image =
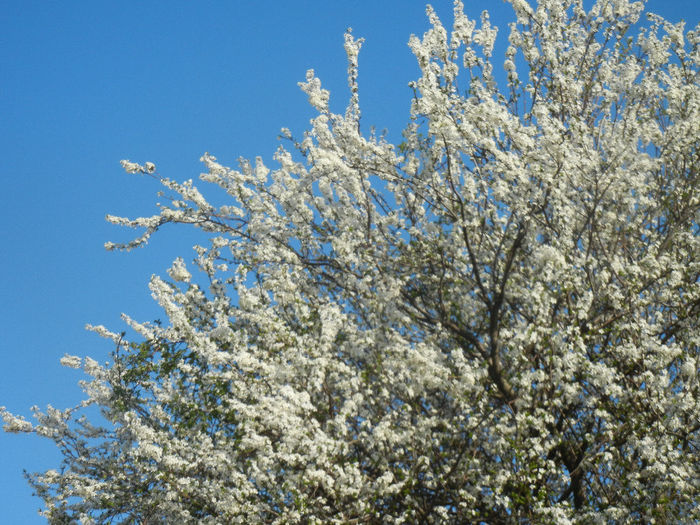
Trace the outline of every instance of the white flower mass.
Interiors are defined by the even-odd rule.
[[[82,359],[77,356],[65,355],[60,361],[61,365],[71,368],[78,369],[80,368],[82,363]]]
[[[134,342],[101,326],[88,327],[115,343],[112,364],[65,355],[60,363],[86,372],[85,401],[75,409],[35,411],[35,424],[1,409],[7,432],[34,432],[55,441],[64,456],[62,468],[28,476],[50,523],[581,523],[692,523],[700,521],[700,146],[700,28],[688,29],[645,14],[642,2],[598,0],[587,11],[579,0],[510,0],[514,14],[504,58],[493,56],[497,32],[485,12],[480,21],[470,20],[457,0],[450,32],[429,7],[430,31],[409,41],[422,73],[412,86],[411,120],[399,145],[361,132],[358,58],[362,41],[345,34],[351,100],[344,115],[331,113],[328,92],[311,70],[300,85],[318,114],[302,138],[282,130],[293,151],[280,147],[269,167],[259,158],[231,169],[205,153],[201,188],[155,175],[155,165],[121,161],[125,171],[156,176],[174,198],[150,218],[107,217],[112,223],[144,230],[132,242],[106,246],[124,251],[142,245],[165,224],[193,225],[209,236],[190,268],[178,257],[165,278],[153,276],[149,289],[168,317],[162,325],[125,320],[138,337]],[[206,183],[226,191],[231,201],[219,208],[207,201]],[[498,85],[494,68],[502,67],[508,84]]]

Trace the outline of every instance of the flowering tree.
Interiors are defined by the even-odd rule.
[[[279,148],[272,171],[259,158],[231,170],[205,153],[202,180],[222,187],[232,199],[227,206],[214,207],[190,181],[182,184],[158,176],[153,164],[122,163],[126,170],[156,176],[174,197],[153,217],[109,221],[146,230],[129,244],[107,244],[109,250],[139,247],[165,223],[191,224],[212,235],[207,247],[195,246],[201,286],[180,258],[173,263],[167,280],[154,276],[149,287],[169,318],[166,326],[126,320],[143,342],[131,342],[101,327],[93,328],[117,344],[111,366],[67,355],[61,362],[89,373],[84,404],[72,409],[35,412],[36,424],[3,411],[7,430],[33,432],[53,439],[65,455],[61,469],[29,476],[50,521],[96,523],[360,523],[687,522],[700,518],[700,387],[697,374],[700,338],[700,95],[698,76],[700,34],[651,15],[647,25],[637,23],[644,6],[624,0],[600,0],[587,12],[578,0],[541,0],[536,9],[523,0],[510,0],[515,14],[504,64],[507,80],[499,90],[491,55],[497,32],[484,12],[479,25],[465,16],[461,2],[455,2],[454,29],[449,34],[429,7],[430,31],[409,41],[423,74],[413,85],[412,118],[398,147],[360,132],[356,62],[362,41],[345,34],[351,99],[344,116],[329,112],[329,94],[310,70],[301,86],[318,113],[301,140],[282,130],[295,153]],[[80,415],[91,405],[101,408],[102,419]]]

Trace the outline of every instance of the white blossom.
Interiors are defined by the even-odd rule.
[[[16,416],[6,411],[5,407],[0,407],[0,415],[4,422],[4,430],[11,433],[30,432],[34,430],[33,424],[20,416]]]
[[[183,260],[183,259],[178,257],[173,263],[171,267],[168,271],[168,273],[173,280],[181,282],[189,282],[191,278],[191,275],[187,269]]]
[[[79,357],[66,354],[60,360],[61,365],[71,368],[78,369],[80,368],[83,360]]]

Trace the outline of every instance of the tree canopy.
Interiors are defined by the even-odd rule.
[[[476,23],[456,1],[451,33],[428,7],[432,29],[409,42],[422,74],[412,85],[411,119],[398,146],[379,134],[362,132],[357,78],[361,39],[345,34],[351,97],[344,114],[331,113],[328,93],[311,70],[300,85],[318,114],[301,138],[285,129],[271,169],[259,158],[230,169],[205,153],[202,180],[225,190],[230,202],[216,207],[190,180],[181,184],[160,174],[153,163],[122,162],[126,171],[157,177],[170,199],[153,216],[134,219],[107,216],[114,223],[144,230],[127,244],[107,243],[107,249],[135,249],[166,224],[193,225],[209,235],[190,266],[178,257],[165,278],[153,277],[149,288],[167,315],[167,323],[141,323],[124,317],[139,339],[91,327],[116,343],[112,363],[65,355],[63,365],[84,369],[86,399],[78,408],[35,411],[35,424],[3,410],[6,430],[36,433],[54,440],[65,456],[61,468],[28,476],[53,523],[568,523],[689,522],[700,518],[700,176],[700,91],[698,83],[700,32],[645,14],[642,2],[599,0],[587,11],[580,0],[510,0],[514,14],[504,58],[492,56],[497,33],[485,12]]]

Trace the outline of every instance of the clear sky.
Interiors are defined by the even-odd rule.
[[[1,213],[0,286],[0,354],[0,405],[27,416],[32,405],[66,408],[81,400],[80,372],[61,367],[57,360],[66,353],[107,361],[112,345],[84,329],[85,323],[102,324],[116,331],[122,330],[121,311],[142,322],[163,317],[146,288],[151,273],[163,274],[176,255],[192,260],[191,246],[201,237],[178,227],[155,236],[146,248],[127,253],[105,252],[103,242],[128,240],[131,234],[104,222],[105,213],[132,216],[153,214],[159,185],[150,178],[124,174],[119,159],[156,163],[160,174],[177,180],[196,179],[202,168],[198,160],[206,150],[231,166],[239,156],[271,158],[281,126],[301,135],[313,114],[297,84],[312,67],[331,93],[331,109],[341,113],[348,98],[343,34],[348,25],[366,41],[360,54],[360,96],[364,127],[386,128],[395,142],[407,120],[411,93],[406,84],[418,75],[417,65],[406,44],[411,33],[420,35],[428,28],[423,2],[411,0],[277,1],[124,1],[120,2],[4,0],[0,1],[0,173],[4,186]],[[22,477],[22,469],[36,471],[59,467],[60,456],[49,440],[0,433],[0,523],[17,524],[43,523],[36,512],[41,505]],[[700,20],[700,0],[649,0],[649,8],[673,21],[685,19],[690,27]],[[511,8],[498,0],[467,0],[467,13],[477,19],[482,9],[489,9],[493,23],[501,26],[500,41],[505,41]],[[439,0],[432,2],[446,25],[451,28],[451,1]]]

